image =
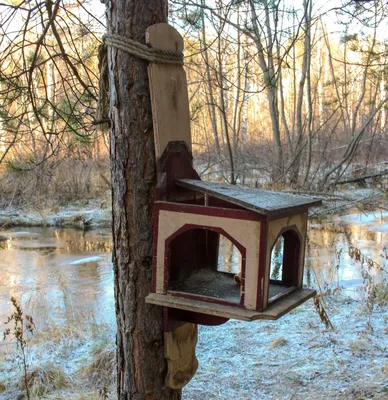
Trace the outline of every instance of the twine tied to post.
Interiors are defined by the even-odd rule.
[[[108,121],[108,79],[107,56],[107,47],[112,47],[123,51],[137,58],[148,61],[152,63],[176,65],[184,65],[183,61],[184,57],[182,52],[157,49],[152,48],[131,39],[115,34],[107,34],[103,36],[103,43],[99,49],[99,68],[100,72],[99,89],[99,96],[96,113],[96,124],[102,123]]]
[[[151,48],[145,45],[138,42],[122,36],[115,34],[107,34],[103,36],[104,44],[107,46],[113,47],[121,50],[135,57],[146,60],[153,63],[168,64],[183,65],[183,53],[174,51],[164,50]]]

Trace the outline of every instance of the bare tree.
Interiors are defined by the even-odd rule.
[[[93,141],[97,133],[94,124],[94,116],[98,93],[98,77],[96,65],[97,48],[100,43],[98,38],[104,27],[102,23],[88,11],[86,2],[67,3],[61,0],[40,2],[36,1],[23,1],[15,6],[11,4],[0,4],[0,24],[2,32],[0,46],[2,51],[0,58],[0,121],[1,125],[0,142],[4,146],[0,153],[0,160],[11,162],[21,168],[32,169],[57,153],[62,148],[68,146],[77,141]],[[9,158],[11,147],[14,147],[17,157]]]

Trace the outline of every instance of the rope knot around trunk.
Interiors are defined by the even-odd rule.
[[[145,45],[131,39],[115,34],[105,34],[103,38],[105,46],[113,47],[121,50],[133,56],[153,63],[166,64],[183,65],[183,53],[181,52],[171,51],[151,48]]]
[[[100,72],[99,87],[99,95],[94,125],[99,125],[101,129],[106,129],[109,122],[108,112],[109,108],[108,94],[109,90],[108,75],[107,48],[112,47],[123,51],[137,58],[153,63],[175,65],[183,66],[184,62],[183,61],[184,57],[182,52],[157,49],[152,48],[131,39],[115,34],[105,34],[103,37],[103,44],[100,45],[99,50],[99,68]]]

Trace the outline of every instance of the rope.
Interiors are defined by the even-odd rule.
[[[119,49],[129,54],[138,58],[146,60],[153,63],[183,65],[183,53],[179,52],[157,49],[151,48],[133,40],[114,34],[105,34],[103,38],[105,45]]]

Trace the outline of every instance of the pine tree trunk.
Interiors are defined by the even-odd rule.
[[[173,400],[182,398],[180,390],[173,390],[164,386],[167,365],[164,356],[164,338],[162,308],[145,304],[145,298],[150,291],[151,283],[153,207],[156,178],[153,131],[146,62],[138,60],[119,50],[110,48],[108,52],[110,97],[112,198],[113,216],[113,258],[117,324],[118,400],[136,399]],[[167,21],[167,0],[117,0],[108,3],[108,33],[117,34],[145,43],[145,30],[149,25]]]

